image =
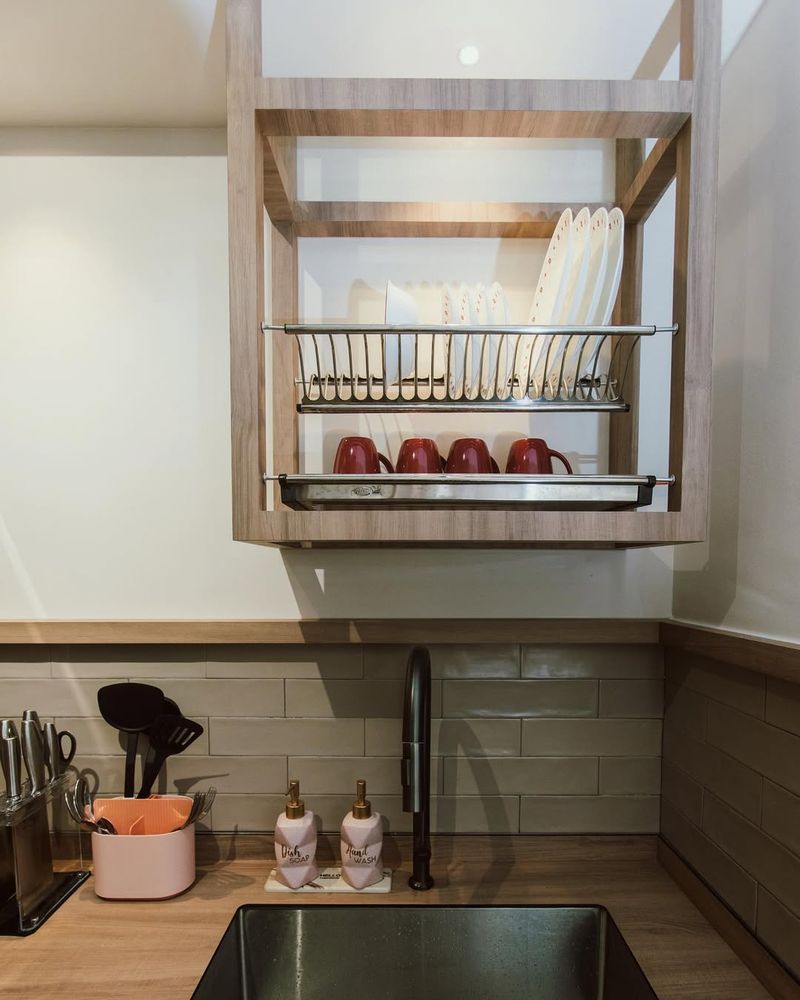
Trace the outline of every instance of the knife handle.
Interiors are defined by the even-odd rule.
[[[17,735],[0,738],[0,763],[5,779],[8,800],[12,801],[20,798],[22,785],[21,776],[21,758],[20,743]]]
[[[22,724],[22,754],[28,773],[32,794],[39,792],[45,787],[46,782],[43,733],[36,721],[26,719]]]

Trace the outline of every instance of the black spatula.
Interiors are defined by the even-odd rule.
[[[164,715],[181,716],[182,712],[176,702],[172,699],[165,695],[163,701],[160,714]],[[147,767],[154,759],[155,752],[149,745],[149,728],[143,732],[148,739],[148,750],[144,760],[143,775]]]
[[[165,761],[169,756],[181,753],[189,747],[204,731],[203,726],[197,722],[178,715],[162,714],[148,729],[150,741],[150,752],[144,774],[141,789],[137,798],[147,798],[150,794],[153,785]]]
[[[124,682],[105,686],[99,690],[97,696],[99,708],[102,716],[107,723],[127,735],[124,791],[125,797],[133,797],[135,764],[139,733],[150,727],[162,711],[164,696],[160,688],[151,685],[129,682]]]

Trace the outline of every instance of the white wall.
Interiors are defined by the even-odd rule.
[[[401,4],[387,0],[351,0],[338,4],[325,0],[306,0],[301,4],[288,4],[279,0],[262,0],[262,46],[264,75],[301,76],[548,78],[630,78],[638,69],[674,0],[527,0],[501,0],[493,4],[480,0],[406,0]],[[463,44],[478,44],[482,56],[474,67],[462,67],[456,55]]]
[[[797,192],[797,164],[800,157],[800,65],[796,57],[800,40],[800,5],[794,0],[766,0],[724,67],[716,283],[711,482],[711,531],[708,543],[681,550],[676,555],[674,615],[693,621],[796,641],[800,640],[800,446],[800,338],[797,330],[800,313],[800,203]]]
[[[540,615],[659,616],[670,611],[670,564],[659,552],[280,552],[230,541],[230,510],[225,161],[221,156],[130,156],[131,141],[113,140],[103,156],[97,135],[85,140],[93,155],[74,155],[81,136],[52,136],[48,150],[61,140],[73,155],[3,155],[0,159],[0,552],[0,617],[216,617]],[[7,136],[6,148],[32,147],[32,137]]]

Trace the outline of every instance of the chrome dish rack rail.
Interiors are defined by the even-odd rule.
[[[290,335],[296,342],[299,399],[297,408],[300,413],[365,412],[472,412],[567,411],[624,412],[630,408],[623,394],[631,360],[640,338],[678,331],[676,326],[406,326],[319,324],[262,325],[262,332]]]

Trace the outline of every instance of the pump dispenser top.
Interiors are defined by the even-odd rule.
[[[367,819],[372,816],[372,810],[370,801],[366,800],[366,780],[357,780],[357,788],[356,799],[353,804],[352,809],[353,818],[360,820]]]
[[[300,784],[298,780],[291,780],[289,783],[288,800],[285,810],[285,814],[288,819],[297,819],[302,818],[305,814],[305,805],[303,800],[299,798],[300,790]]]

